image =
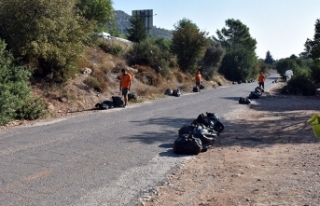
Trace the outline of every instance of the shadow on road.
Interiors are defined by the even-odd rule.
[[[306,124],[306,122],[312,114],[320,111],[319,97],[268,96],[258,99],[250,106],[249,114],[240,115],[236,119],[223,122],[225,126],[224,131],[217,140],[213,148],[218,147],[240,146],[243,147],[270,147],[276,144],[297,144],[306,143],[311,144],[320,143],[320,140],[314,137],[311,126]],[[153,125],[156,131],[162,131],[160,132],[147,131],[125,138],[131,141],[139,141],[148,144],[159,143],[159,147],[169,149],[159,155],[166,156],[174,156],[172,149],[174,140],[178,137],[178,131],[181,126],[190,124],[196,117],[186,118],[167,118],[154,118],[147,122],[143,121],[132,121],[137,126],[148,126]],[[231,97],[232,100],[236,100],[236,97]]]
[[[268,147],[277,144],[297,144],[306,143],[311,144],[320,143],[320,139],[314,137],[311,126],[306,124],[306,122],[313,113],[319,112],[320,108],[319,101],[319,97],[284,96],[269,96],[256,100],[255,104],[251,105],[250,112],[249,114],[245,114],[241,117],[232,121],[226,123],[225,128],[225,133],[221,134],[221,137],[216,147],[224,147],[238,145],[244,147]]]
[[[138,126],[146,126],[153,125],[164,126],[168,128],[179,128],[184,125],[186,124],[190,124],[196,117],[192,118],[176,118],[168,117],[165,117],[161,118],[155,118],[151,119],[148,121],[133,121],[131,122]]]
[[[236,101],[238,102],[240,97],[241,97],[241,96],[238,97],[223,97],[223,99],[231,100]],[[243,97],[245,96],[242,96],[242,98]],[[247,96],[248,96],[248,95],[247,94]]]

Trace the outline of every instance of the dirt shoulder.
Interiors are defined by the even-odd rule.
[[[312,114],[320,112],[320,97],[308,97],[286,96],[277,95],[277,90],[280,86],[275,86],[271,91],[252,104],[249,110],[239,118],[235,119],[229,118],[225,124],[225,131],[212,149],[204,153],[199,154],[196,158],[190,161],[164,185],[159,187],[151,199],[142,204],[146,206],[161,205],[174,205],[231,206],[253,205],[258,206],[281,205],[319,205],[320,199],[320,165],[319,158],[320,140],[314,137],[310,126],[305,124]]]

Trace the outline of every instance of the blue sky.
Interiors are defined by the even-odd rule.
[[[216,34],[217,29],[221,30],[225,25],[226,19],[238,19],[250,29],[251,36],[257,40],[257,46],[256,53],[261,58],[265,58],[267,50],[269,50],[274,59],[286,58],[293,54],[298,55],[304,51],[304,44],[307,38],[313,39],[316,19],[320,19],[320,0],[231,0],[113,0],[113,6],[115,10],[121,10],[131,15],[131,10],[153,9],[153,13],[157,15],[153,18],[154,25],[158,27],[172,30],[177,22],[184,18],[191,20],[194,23],[202,30],[209,32],[211,36]]]

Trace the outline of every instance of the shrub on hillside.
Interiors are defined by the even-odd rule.
[[[316,94],[316,87],[312,81],[305,75],[295,75],[287,84],[287,85],[282,88],[282,93],[286,94],[301,95],[307,96],[311,96]]]
[[[183,83],[193,81],[192,77],[188,74],[182,72],[178,70],[174,70],[174,75],[176,79],[179,83]]]
[[[29,1],[11,0],[9,1],[1,1],[0,6],[0,34],[1,38],[5,39],[8,44],[8,48],[12,50],[15,56],[22,56],[28,61],[32,61],[37,60],[39,68],[37,74],[40,78],[52,82],[63,82],[73,76],[77,71],[74,66],[78,57],[83,51],[84,45],[90,38],[90,34],[93,32],[94,26],[91,22],[89,22],[76,12],[75,5],[78,1],[74,0],[64,1],[66,0],[35,0]]]
[[[104,52],[109,53],[113,55],[118,55],[116,56],[122,55],[125,49],[121,45],[116,43],[112,41],[108,41],[102,40],[103,41],[99,41],[98,45],[100,49],[102,49]]]
[[[16,111],[16,118],[19,119],[23,119],[32,120],[40,118],[44,116],[45,114],[45,109],[47,109],[47,106],[41,98],[36,98],[32,97],[27,99],[24,106],[20,108]]]
[[[154,40],[150,39],[148,39],[136,44],[128,51],[126,55],[126,59],[129,65],[135,65],[135,64],[148,66],[152,68],[157,72],[160,72],[161,69],[164,68],[168,67],[169,62],[168,64],[169,58],[167,61],[167,58],[166,53],[162,51],[158,45],[154,43]]]
[[[135,65],[132,67],[138,70],[138,72],[135,76],[139,81],[145,84],[152,86],[156,86],[156,87],[160,86],[163,82],[163,81],[162,77],[155,72],[152,68],[144,66]]]
[[[33,119],[41,117],[44,113],[45,105],[40,99],[35,101],[35,100],[31,95],[31,89],[28,84],[31,73],[27,68],[22,66],[18,66],[14,63],[14,59],[11,53],[5,51],[6,45],[4,41],[0,40],[0,92],[0,124],[3,125],[17,118],[22,119]]]

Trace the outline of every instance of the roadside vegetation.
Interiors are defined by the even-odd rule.
[[[101,38],[98,34],[104,31],[108,32],[116,36],[120,36],[115,24],[114,13],[111,0],[46,0],[31,0],[27,1],[13,0],[2,0],[0,4],[0,86],[2,87],[0,96],[1,108],[0,124],[4,125],[15,119],[35,119],[47,116],[55,116],[58,110],[84,110],[95,103],[116,94],[118,90],[119,71],[123,68],[128,68],[135,78],[135,82],[133,90],[137,95],[148,99],[161,96],[167,88],[179,88],[184,91],[191,91],[194,84],[193,76],[200,69],[204,80],[209,87],[213,87],[223,84],[225,80],[233,81],[255,79],[260,71],[266,72],[271,69],[276,69],[282,77],[287,69],[293,70],[294,76],[283,90],[289,94],[315,95],[316,90],[316,83],[320,81],[319,42],[320,22],[316,21],[316,33],[313,40],[306,40],[306,51],[301,53],[299,57],[294,56],[284,59],[274,60],[268,50],[265,59],[258,59],[255,51],[257,42],[250,34],[249,28],[239,20],[231,19],[226,20],[226,26],[217,32],[215,36],[209,36],[208,32],[202,30],[190,20],[185,18],[177,22],[172,33],[172,39],[151,37],[147,35],[142,19],[137,16],[132,16],[131,26],[128,30],[129,34],[125,37],[133,43]]]

